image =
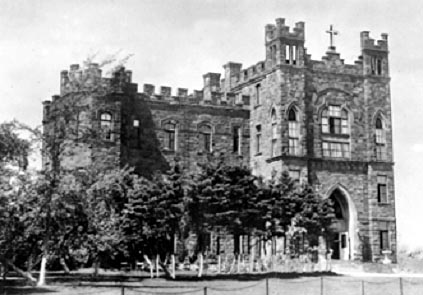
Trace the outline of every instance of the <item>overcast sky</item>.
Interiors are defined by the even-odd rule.
[[[341,34],[334,39],[337,50],[347,63],[352,63],[360,54],[359,32],[367,29],[376,40],[385,32],[389,34],[391,82],[391,94],[393,103],[395,168],[398,227],[400,243],[413,248],[423,247],[423,198],[421,190],[423,186],[423,96],[423,74],[423,1],[413,0],[331,1],[317,0],[278,0],[274,1],[238,0],[205,1],[197,0],[133,0],[114,1],[110,0],[54,0],[48,1],[24,0],[0,0],[0,122],[15,118],[33,126],[41,124],[41,102],[58,93],[60,71],[68,68],[70,64],[82,62],[89,55],[97,52],[100,59],[117,52],[123,57],[129,54],[133,54],[126,67],[133,70],[133,79],[141,91],[143,83],[194,89],[202,89],[202,74],[209,72],[223,72],[222,65],[229,61],[241,62],[246,67],[264,59],[264,26],[279,17],[285,18],[288,25],[294,26],[295,22],[302,21],[306,22],[306,46],[313,59],[319,59],[325,54],[329,41],[326,31],[331,23]]]

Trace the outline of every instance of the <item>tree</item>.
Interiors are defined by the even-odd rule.
[[[25,176],[30,175],[25,171],[28,163],[27,157],[30,151],[30,141],[20,137],[18,127],[18,122],[14,121],[0,124],[0,225],[0,262],[5,269],[4,274],[4,280],[7,272],[6,269],[10,267],[27,279],[32,283],[36,281],[33,277],[16,265],[19,257],[23,253],[29,251],[34,248],[36,241],[30,238],[27,226],[31,224],[25,217],[31,217],[30,211],[32,210],[27,205],[31,204],[33,200],[27,190],[28,186],[32,181]]]
[[[44,173],[45,179],[48,180],[47,188],[40,196],[43,200],[45,217],[44,222],[43,256],[41,265],[39,285],[45,284],[45,271],[47,261],[54,236],[68,231],[56,231],[56,226],[53,218],[56,214],[55,210],[61,207],[59,203],[63,201],[61,197],[61,179],[77,168],[92,169],[107,168],[107,161],[80,161],[80,154],[84,154],[86,159],[91,159],[95,147],[102,146],[103,133],[98,127],[96,121],[91,114],[91,108],[94,101],[119,91],[120,84],[116,77],[124,70],[122,65],[128,58],[123,59],[112,71],[113,78],[109,79],[101,78],[101,67],[109,66],[116,62],[116,56],[110,57],[99,64],[92,63],[94,56],[87,59],[84,63],[81,71],[68,76],[64,75],[61,82],[61,96],[55,99],[54,104],[46,103],[44,110],[43,126],[44,131],[40,138],[42,145]],[[107,218],[115,219],[114,213],[107,211]],[[59,245],[64,245],[65,239],[58,239],[62,241]],[[64,203],[64,207],[70,204]]]
[[[182,236],[181,228],[183,228],[185,210],[184,203],[184,175],[178,163],[177,162],[169,172],[163,175],[157,175],[151,180],[141,177],[135,178],[131,189],[128,193],[128,202],[126,203],[122,221],[124,225],[124,232],[126,237],[128,252],[133,257],[141,258],[140,253],[150,265],[150,269],[154,268],[149,257],[156,257],[156,265],[160,262],[160,257],[166,261],[171,256],[173,269],[172,274],[168,271],[165,263],[160,263],[167,275],[174,277],[174,256],[177,238]]]
[[[219,230],[225,233],[233,236],[235,241],[241,235],[253,235],[264,226],[261,217],[260,203],[262,192],[258,184],[258,178],[252,175],[250,170],[245,167],[225,165],[223,159],[218,159],[213,162],[201,166],[201,171],[197,174],[193,175],[190,187],[188,190],[188,205],[190,228],[197,236],[197,251],[202,261],[202,255],[207,250],[206,237],[210,232]],[[202,262],[200,266],[199,276],[201,276],[202,268]],[[240,253],[236,252],[233,254],[237,255]],[[237,251],[237,247],[233,248]]]

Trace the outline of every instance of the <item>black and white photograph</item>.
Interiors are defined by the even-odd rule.
[[[423,82],[423,2],[415,0],[265,0],[0,0],[0,294],[114,295],[165,294],[220,295],[402,295],[423,294],[423,180]]]

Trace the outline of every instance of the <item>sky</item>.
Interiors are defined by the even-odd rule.
[[[121,58],[132,55],[125,67],[133,71],[133,79],[141,91],[144,83],[167,86],[192,89],[202,89],[202,75],[208,72],[223,73],[222,65],[229,61],[240,62],[246,67],[264,59],[264,26],[282,16],[292,28],[297,21],[305,21],[307,51],[317,60],[324,56],[329,44],[329,36],[325,33],[331,23],[340,34],[335,38],[336,48],[346,63],[353,63],[360,54],[359,31],[370,31],[371,37],[379,40],[381,33],[389,33],[391,92],[393,112],[394,153],[398,235],[401,247],[412,249],[423,249],[423,236],[421,228],[423,221],[423,132],[423,87],[421,79],[423,75],[423,1],[413,0],[318,0],[139,0],[43,0],[0,0],[0,122],[17,119],[32,126],[41,125],[42,109],[41,102],[59,93],[60,70],[68,69],[70,64],[80,63],[93,54],[100,61],[111,55]]]

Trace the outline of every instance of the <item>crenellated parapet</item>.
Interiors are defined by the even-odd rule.
[[[224,74],[225,76],[222,80],[222,89],[224,92],[228,92],[232,91],[232,89],[245,83],[248,83],[257,79],[267,72],[270,68],[267,66],[265,61],[260,61],[255,64],[245,69],[242,69],[242,64],[240,63],[229,62],[223,66],[224,70]]]
[[[361,49],[364,50],[370,50],[383,51],[387,52],[388,50],[388,34],[384,33],[381,34],[381,39],[377,40],[370,38],[370,34],[368,31],[364,31],[360,33]]]
[[[123,66],[113,72],[111,78],[102,77],[102,71],[98,63],[89,63],[86,67],[82,67],[78,64],[71,65],[69,70],[63,70],[60,75],[60,94],[65,95],[70,93],[83,92],[90,92],[94,93],[97,92],[101,94],[107,93],[124,92],[137,92],[137,85],[132,83],[132,71],[126,70]]]
[[[276,24],[268,24],[265,26],[266,42],[270,42],[275,39],[280,38],[284,38],[301,40],[305,40],[305,22],[297,22],[292,30],[290,30],[290,27],[285,24],[285,18],[276,18]]]
[[[215,89],[216,91],[209,91],[207,99],[205,99],[205,90],[195,90],[191,93],[189,93],[187,88],[177,88],[175,93],[172,95],[172,88],[167,86],[161,86],[157,87],[151,84],[144,84],[141,96],[144,100],[174,104],[214,106],[242,108],[248,108],[249,104],[249,96],[247,95],[236,94],[231,92],[222,92]],[[216,80],[212,81],[212,84],[218,81]],[[219,87],[216,83],[213,87]]]

